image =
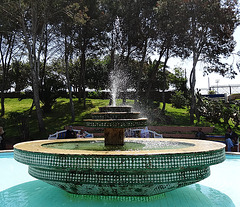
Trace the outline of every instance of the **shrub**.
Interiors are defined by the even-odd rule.
[[[178,108],[184,108],[188,103],[187,99],[184,96],[184,92],[180,91],[175,91],[170,100],[172,104],[173,107]]]

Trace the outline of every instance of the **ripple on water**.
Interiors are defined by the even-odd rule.
[[[60,149],[71,150],[79,150],[100,151],[132,151],[149,150],[153,150],[174,149],[185,148],[189,147],[194,146],[193,144],[181,142],[160,141],[149,141],[138,140],[134,141],[126,141],[124,145],[125,146],[105,146],[103,141],[89,141],[69,142],[53,143],[41,145],[48,148]]]

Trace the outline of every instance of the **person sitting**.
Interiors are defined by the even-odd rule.
[[[0,126],[0,150],[2,150],[6,149],[5,138],[5,133],[2,126],[1,128]]]
[[[196,138],[204,140],[206,139],[206,135],[205,134],[202,130],[202,128],[198,128],[198,132],[195,134]]]
[[[129,128],[125,130],[125,137],[132,137],[131,132],[131,128],[130,130]]]
[[[78,138],[85,138],[86,134],[83,128],[81,128],[81,129],[77,135]]]
[[[141,130],[141,138],[149,138],[149,132],[148,127],[145,127],[145,128]]]
[[[69,127],[66,132],[66,137],[64,138],[77,138],[77,135],[75,131],[74,131],[72,126],[69,126]]]
[[[227,131],[225,135],[225,140],[227,147],[227,151],[230,151],[228,152],[232,151],[232,147],[233,148],[236,143],[237,145],[238,135],[231,129],[233,128],[229,127],[228,126]]]

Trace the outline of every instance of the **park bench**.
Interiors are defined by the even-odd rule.
[[[212,135],[214,131],[214,127],[207,127],[187,126],[148,126],[148,128],[150,132],[150,137],[160,138],[161,137],[167,138],[190,139],[196,139],[195,135],[199,128],[202,128],[202,130],[206,135],[206,140],[220,142],[225,143],[225,136],[223,135]],[[88,131],[90,133],[94,134],[94,137],[104,137],[104,133],[102,128],[96,128],[81,126],[74,126],[75,129]],[[239,151],[239,145],[238,143],[235,147],[234,151],[240,152]],[[143,129],[130,129],[134,132],[136,132],[141,130]],[[239,139],[238,142],[239,144]]]
[[[62,139],[66,138],[66,134],[67,130],[66,129],[64,130],[55,132],[57,133],[51,134],[49,135],[48,139],[51,140],[58,139]],[[93,137],[93,134],[87,133],[89,132],[84,131],[84,132],[86,135],[86,137]],[[73,132],[74,130],[76,134],[80,134],[81,130],[73,129]]]
[[[163,137],[168,138],[196,138],[196,136],[195,135],[199,128],[202,128],[202,132],[206,133],[204,134],[209,134],[213,133],[214,127],[204,127],[186,126],[149,126],[148,128],[151,130],[155,131],[158,133],[164,134],[163,135]]]
[[[220,142],[225,144],[225,136],[221,135],[206,135],[206,139],[212,141]],[[239,152],[239,139],[238,137],[237,144],[236,143],[233,150]]]
[[[84,126],[74,126],[72,127],[76,130],[80,130],[88,132],[89,134],[93,134],[93,136],[97,138],[105,136],[104,135],[104,129],[102,128],[86,127]],[[69,126],[65,126],[65,129],[69,128],[67,127]]]
[[[225,144],[225,136],[223,135],[212,135],[213,131],[214,131],[214,127],[208,127],[182,126],[149,126],[149,129],[153,130],[159,133],[162,133],[164,138],[188,138],[192,139],[196,138],[196,135],[195,135],[199,128],[202,128],[202,133],[203,131],[206,135],[206,140],[212,141],[221,142]],[[235,145],[234,150],[235,151],[239,152],[239,137],[238,139],[238,143]]]
[[[75,129],[88,131],[90,133],[94,134],[94,137],[104,137],[104,129],[102,128],[87,127],[83,126],[74,126]],[[140,133],[142,129],[138,129],[134,128],[129,130],[131,131],[129,132],[131,137],[137,136],[138,132],[140,135]],[[163,137],[162,134],[160,134],[154,131],[150,130],[149,131],[150,137],[155,138],[161,138]]]
[[[141,133],[142,129],[128,129],[127,132],[127,137],[141,137]],[[163,138],[162,134],[160,134],[154,131],[150,130],[149,129],[147,133],[149,138]]]
[[[198,130],[199,127],[180,126],[148,126],[148,129],[154,133],[155,131],[155,135],[158,136],[157,134],[161,134],[163,137],[170,138],[195,138],[195,134]],[[74,126],[74,129],[81,130],[81,129],[89,132],[94,134],[94,137],[103,137],[104,135],[103,129],[101,128],[96,128],[81,126]],[[201,127],[203,132],[206,134],[210,134],[213,133],[214,127]],[[131,129],[134,130],[142,130],[140,129]]]

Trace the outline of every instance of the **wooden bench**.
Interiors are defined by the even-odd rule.
[[[155,131],[158,133],[163,134],[163,137],[168,138],[196,138],[195,134],[196,134],[199,128],[202,128],[202,132],[206,133],[204,134],[209,134],[213,133],[214,127],[207,127],[183,126],[149,126],[148,128],[151,130]]]

